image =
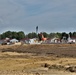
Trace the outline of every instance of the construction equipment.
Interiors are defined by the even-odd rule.
[[[46,39],[42,33],[40,33],[39,35],[38,33],[39,41],[46,41],[47,39],[47,37]]]

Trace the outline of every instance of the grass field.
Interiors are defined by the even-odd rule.
[[[2,46],[1,44],[0,49],[0,75],[76,75],[76,44],[53,44],[45,45],[47,44],[43,45],[44,44],[40,45],[4,45]]]

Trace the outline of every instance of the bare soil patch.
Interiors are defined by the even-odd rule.
[[[43,55],[41,54],[45,55],[49,55],[53,56],[51,55],[55,56],[54,55],[58,57],[76,57],[76,44],[54,44],[46,45],[48,44],[42,45],[44,44],[40,45],[23,45],[9,46],[11,47],[7,46],[5,48],[5,46],[0,48],[2,49],[0,51],[3,52],[12,52],[25,53],[35,53],[41,55],[39,54]]]
[[[51,75],[49,74],[54,75],[75,75],[76,73],[76,44],[48,44],[50,45],[44,44],[45,45],[41,44],[43,45],[12,45],[0,46],[0,75]]]

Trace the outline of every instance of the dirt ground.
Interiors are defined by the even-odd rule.
[[[2,45],[4,46],[0,45],[0,75],[76,75],[76,44],[47,44],[49,45],[45,44],[40,44],[42,45]]]

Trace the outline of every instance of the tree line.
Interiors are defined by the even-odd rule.
[[[7,31],[1,34],[0,35],[0,39],[5,39],[7,37],[12,39],[15,38],[19,40],[23,39],[24,38],[38,38],[38,34],[34,33],[36,32],[29,33],[25,35],[26,34],[22,31],[17,32],[13,31]],[[71,32],[67,33],[65,32],[59,33],[61,32],[53,33],[49,33],[49,34],[45,32],[43,32],[41,33],[45,36],[44,37],[48,38],[52,38],[56,37],[62,39],[64,37],[66,37],[66,40],[70,34],[70,37],[76,37],[76,32]]]
[[[0,39],[10,38],[11,39],[15,38],[19,40],[26,37],[25,36],[25,35],[23,31],[16,32],[12,31],[14,32],[10,31],[7,31],[1,34],[0,35]]]

